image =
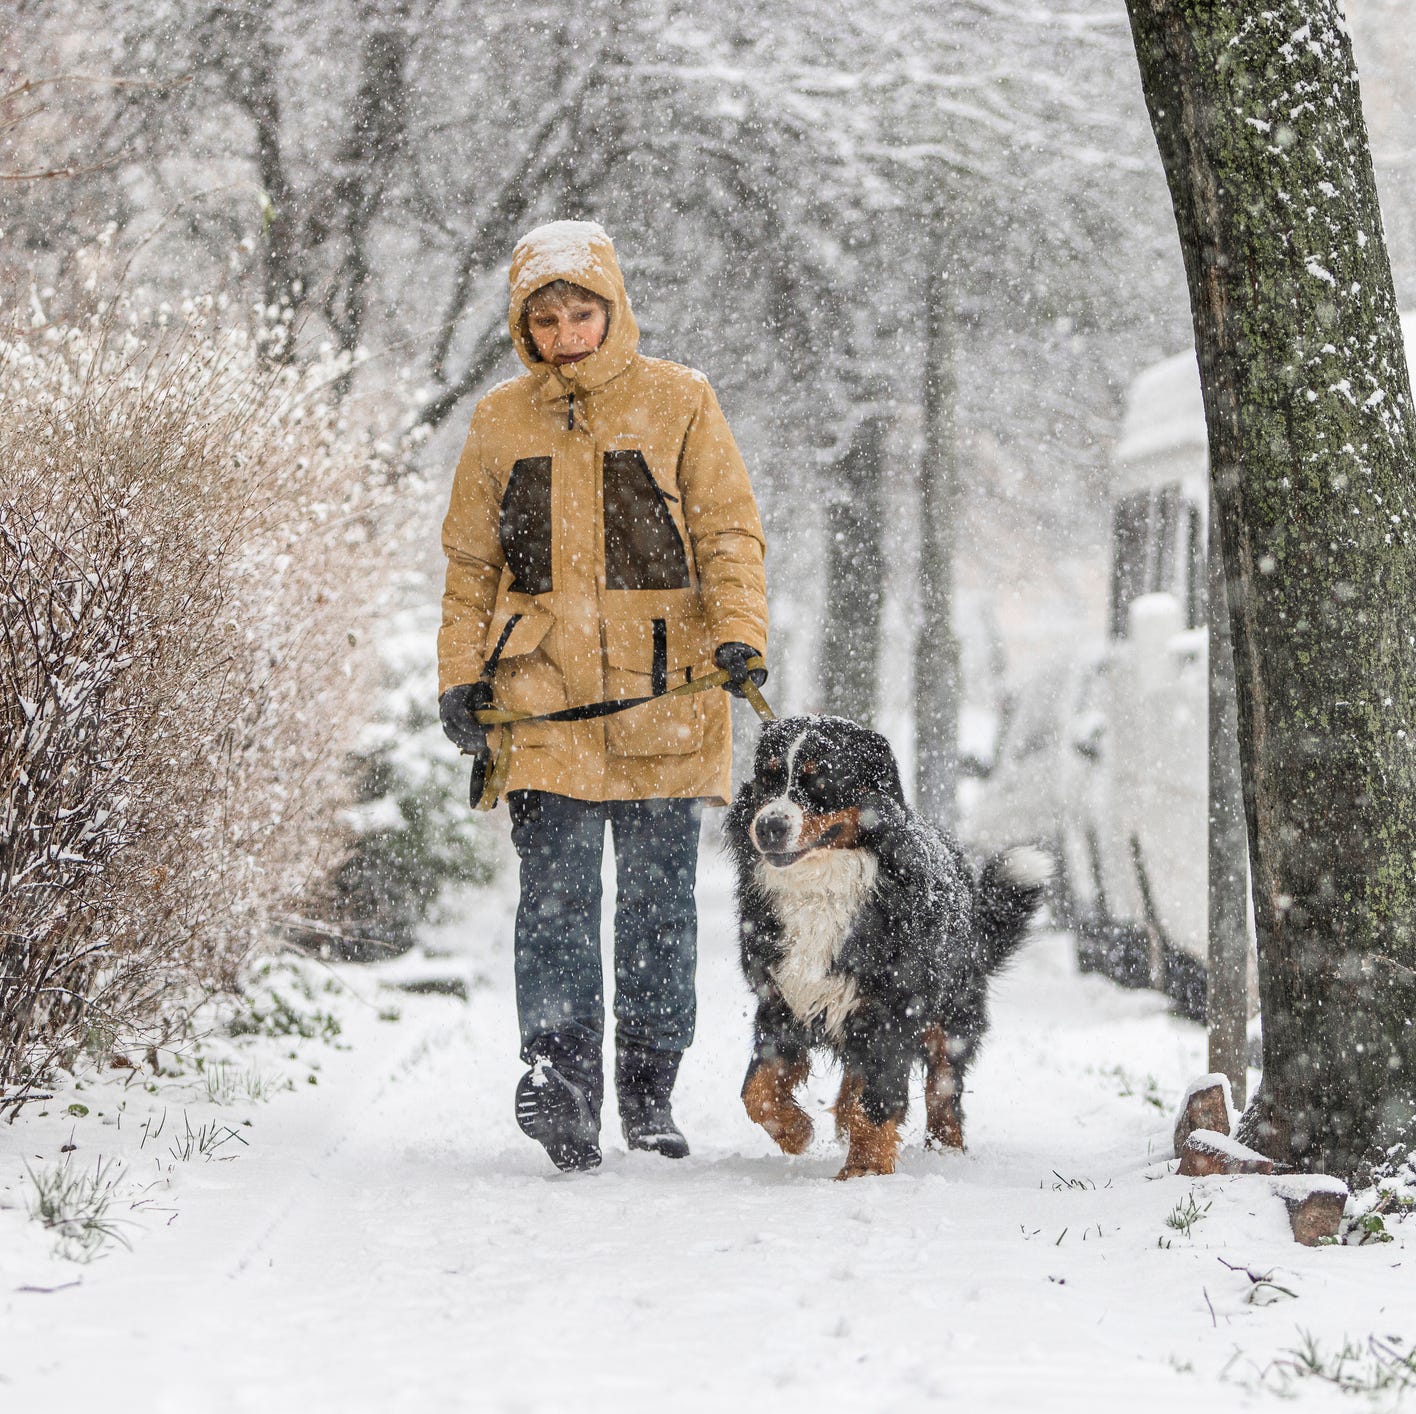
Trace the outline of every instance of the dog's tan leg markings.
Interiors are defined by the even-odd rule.
[[[813,1121],[795,1100],[793,1091],[809,1077],[809,1062],[803,1061],[792,1064],[780,1059],[767,1059],[752,1069],[743,1087],[742,1098],[749,1117],[764,1128],[783,1151],[789,1154],[800,1154],[809,1146],[813,1135]]]
[[[898,1120],[891,1118],[878,1125],[871,1123],[860,1102],[863,1079],[848,1074],[843,1081],[836,1107],[837,1130],[843,1129],[850,1145],[846,1163],[836,1177],[838,1181],[868,1175],[893,1174],[900,1141]]]
[[[923,1042],[926,1070],[926,1147],[963,1150],[964,1146],[962,1124],[956,1100],[957,1083],[948,1052],[948,1038],[943,1028],[936,1024],[925,1029]]]
[[[837,1100],[832,1109],[835,1119],[835,1131],[837,1139],[842,1142],[848,1142],[850,1135],[848,1116],[852,1109],[859,1110],[859,1099],[863,1089],[863,1078],[846,1072],[843,1076]]]

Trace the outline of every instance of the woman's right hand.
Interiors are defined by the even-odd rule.
[[[470,755],[477,755],[485,751],[487,744],[487,729],[475,719],[475,712],[489,705],[491,695],[488,683],[479,682],[449,687],[439,698],[439,711],[442,728],[446,736],[463,752]]]

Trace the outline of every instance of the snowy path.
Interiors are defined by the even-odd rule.
[[[514,1127],[510,1098],[517,1074],[505,910],[481,909],[479,953],[438,964],[481,977],[467,1004],[443,997],[402,997],[397,1025],[356,1011],[349,1050],[328,1053],[318,1086],[251,1108],[250,1147],[231,1163],[186,1164],[174,1180],[173,1221],[151,1218],[133,1248],[82,1268],[38,1256],[37,1226],[0,1211],[0,1410],[283,1411],[287,1410],[720,1411],[736,1406],[869,1412],[933,1408],[1047,1410],[1246,1408],[1273,1404],[1257,1373],[1309,1328],[1324,1339],[1413,1333],[1416,1287],[1404,1244],[1306,1251],[1289,1242],[1282,1207],[1265,1191],[1165,1176],[1171,1103],[1204,1065],[1201,1031],[1167,1015],[1158,1000],[1075,975],[1066,938],[1043,935],[996,992],[995,1024],[969,1096],[969,1154],[925,1155],[916,1128],[894,1178],[831,1184],[840,1156],[823,1113],[816,1147],[800,1160],[784,1159],[746,1120],[737,1101],[748,1027],[722,863],[704,864],[700,1040],[686,1062],[676,1106],[695,1153],[682,1165],[626,1152],[610,1128],[604,1169],[591,1176],[559,1176]],[[1262,1309],[1247,1303],[1251,1282],[1219,1260],[1280,1273],[1296,1297]],[[34,1143],[33,1163],[48,1161],[46,1121],[24,1121],[0,1137],[0,1159]],[[1184,1236],[1164,1220],[1191,1191],[1212,1209]],[[1359,1407],[1311,1381],[1300,1389],[1304,1408]],[[812,1082],[817,1107],[832,1099],[832,1077]],[[441,943],[464,946],[469,928],[444,930]]]

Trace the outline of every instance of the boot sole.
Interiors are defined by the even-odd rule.
[[[599,1166],[603,1159],[598,1144],[598,1127],[583,1093],[549,1065],[539,1065],[536,1069],[524,1075],[518,1084],[515,1096],[516,1119],[523,1132],[542,1146],[560,1171],[585,1171]]]

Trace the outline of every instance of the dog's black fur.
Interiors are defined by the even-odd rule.
[[[990,859],[976,875],[961,851],[906,804],[894,756],[886,739],[841,717],[792,717],[768,725],[758,744],[753,777],[736,796],[726,820],[726,839],[736,866],[742,967],[757,999],[754,1047],[743,1095],[753,1113],[752,1086],[765,1065],[787,1079],[774,1099],[779,1108],[806,1070],[812,1047],[825,1047],[843,1064],[843,1106],[851,1089],[868,1126],[891,1126],[888,1164],[854,1158],[843,1172],[889,1172],[896,1129],[907,1109],[911,1067],[926,1062],[930,1139],[944,1146],[963,1145],[958,1099],[965,1073],[986,1030],[988,978],[1017,950],[1041,896],[1047,870],[1035,850]],[[824,989],[854,984],[848,1014],[798,1015],[777,977],[793,948],[815,948]],[[810,1135],[810,1123],[800,1111],[790,1143],[762,1116],[760,1096],[757,1117],[789,1152],[799,1152]],[[833,949],[803,934],[824,929],[840,942]],[[804,894],[812,894],[810,910],[801,910]],[[855,885],[831,888],[849,876]]]

